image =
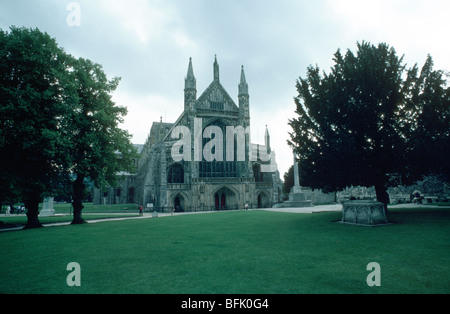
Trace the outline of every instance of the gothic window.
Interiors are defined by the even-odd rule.
[[[253,171],[255,182],[263,182],[263,173],[261,171],[261,166],[259,164],[255,164],[254,166],[253,164]]]
[[[178,164],[175,164],[171,167],[170,168],[168,174],[168,178],[167,182],[170,183],[184,183],[184,170],[182,165]]]

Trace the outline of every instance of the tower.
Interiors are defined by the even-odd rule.
[[[243,64],[241,68],[240,82],[238,86],[238,94],[239,116],[239,121],[240,125],[244,128],[250,128],[249,100],[248,87],[245,76]],[[253,170],[252,171],[252,166],[250,160],[241,166],[241,172],[249,176]],[[245,141],[245,148],[246,156],[250,156],[251,142],[250,133],[247,133]]]
[[[197,92],[196,87],[196,80],[193,72],[192,59],[191,57],[189,60],[188,70],[187,75],[185,79],[184,100],[184,110],[186,111],[190,111],[194,110],[194,104],[196,100],[196,96]]]
[[[242,66],[241,71],[240,84],[239,82],[238,88],[239,94],[238,92],[239,108],[239,114],[242,125],[245,127],[249,126],[250,122],[249,103],[248,85],[246,81],[244,70],[244,66]]]

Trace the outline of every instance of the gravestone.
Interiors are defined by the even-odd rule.
[[[39,216],[43,217],[47,216],[51,216],[55,215],[55,211],[53,207],[53,197],[45,197],[43,203],[43,207],[39,214]]]
[[[342,217],[341,222],[344,223],[361,225],[366,226],[386,225],[388,223],[385,211],[384,204],[380,202],[375,201],[361,200],[354,200],[343,203],[342,212]]]

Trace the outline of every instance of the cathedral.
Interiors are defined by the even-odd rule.
[[[174,211],[179,212],[221,210],[270,207],[282,201],[282,185],[276,163],[274,153],[271,149],[269,132],[266,126],[264,145],[250,143],[250,106],[248,88],[243,67],[241,68],[240,79],[238,86],[238,105],[230,96],[220,82],[219,65],[216,57],[213,66],[213,81],[201,95],[197,97],[196,81],[191,58],[189,61],[184,90],[184,110],[174,123],[165,123],[161,120],[153,122],[148,139],[144,145],[137,146],[140,152],[136,174],[123,174],[121,182],[116,188],[110,187],[94,191],[94,204],[135,203],[143,205],[145,209],[166,212]]]

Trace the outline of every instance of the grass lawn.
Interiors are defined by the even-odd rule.
[[[238,211],[176,216],[35,229],[0,233],[0,293],[198,293],[202,294],[217,293],[293,294],[302,293],[450,293],[450,209],[438,208],[434,209],[392,209],[389,218],[393,225],[372,228],[340,224],[341,212],[306,214],[295,214],[260,211]],[[65,281],[70,272],[65,269],[71,261],[81,265],[81,287],[68,287]],[[381,287],[369,287],[365,281],[370,272],[366,268],[371,261],[381,265]]]

